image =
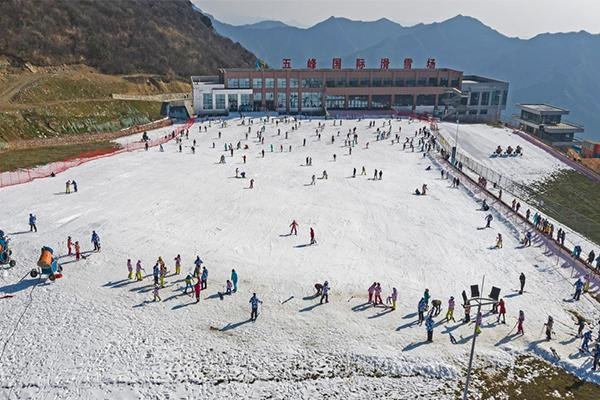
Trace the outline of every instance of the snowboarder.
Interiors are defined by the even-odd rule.
[[[29,216],[29,222],[30,232],[34,231],[37,232],[37,228],[36,224],[37,218],[34,214],[30,213]]]
[[[521,273],[519,277],[520,283],[520,289],[519,294],[521,294],[523,293],[526,280],[524,273]]]
[[[237,271],[236,273],[235,269],[232,269],[231,274],[231,280],[233,284],[233,291],[234,293],[237,292],[237,288],[238,278]]]
[[[201,277],[202,285],[202,289],[206,289],[207,288],[208,270],[206,267],[203,267]]]
[[[499,300],[498,307],[498,314],[497,323],[499,323],[501,318],[502,318],[502,323],[505,324],[506,324],[505,318],[506,312],[506,308],[504,299],[503,298]]]
[[[131,260],[132,259],[128,259],[127,261],[128,279],[131,280],[133,276],[133,266]]]
[[[180,274],[181,270],[181,257],[179,254],[175,257],[174,262],[175,260],[175,274],[178,275]]]
[[[298,224],[294,219],[290,225],[291,228],[290,235],[292,234],[297,235],[297,228],[299,224]]]
[[[551,340],[552,330],[554,321],[553,320],[552,316],[548,316],[548,320],[547,321],[544,325],[546,327],[545,331],[546,335],[546,340],[549,341]]]
[[[309,231],[310,235],[310,245],[313,245],[317,243],[315,239],[315,233],[313,228],[311,226]]]
[[[427,342],[429,343],[433,342],[433,337],[434,323],[433,319],[431,315],[429,315],[426,320],[425,323],[427,334]]]
[[[486,222],[486,224],[485,228],[490,228],[491,224],[491,222],[493,219],[493,218],[492,214],[488,214],[485,218]]]
[[[141,260],[138,259],[136,265],[136,274],[135,274],[137,282],[138,281],[142,281],[143,277],[142,278],[142,273],[141,271],[145,269],[142,267]]]
[[[155,283],[153,290],[154,302],[159,301],[161,301],[161,299],[159,295],[159,286],[156,284]]]
[[[519,310],[519,314],[517,324],[517,334],[524,335],[524,329],[523,324],[525,319],[524,312],[521,310]]]
[[[264,303],[257,297],[256,293],[253,293],[252,297],[250,298],[249,302],[251,305],[251,315],[250,320],[254,322],[257,318],[258,314],[258,305]]]
[[[192,275],[188,273],[188,274],[185,278],[185,285],[184,294],[187,294],[188,289],[192,290],[193,289],[192,282]]]
[[[455,307],[455,301],[453,296],[451,296],[448,301],[448,308],[447,313],[445,317],[446,321],[450,322],[451,321],[455,322],[455,320],[453,316],[453,314]]]
[[[327,304],[328,302],[328,294],[330,289],[328,281],[325,281],[324,283],[321,291],[322,293],[320,301],[320,304],[323,304],[324,299]]]
[[[100,238],[96,231],[93,231],[91,237],[91,242],[93,243],[94,247],[94,251],[99,252],[101,248],[100,243]]]

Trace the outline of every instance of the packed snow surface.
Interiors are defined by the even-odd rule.
[[[258,398],[452,398],[464,372],[474,326],[461,323],[460,293],[485,278],[484,295],[493,285],[500,287],[507,303],[507,324],[499,324],[486,306],[482,332],[477,341],[477,354],[490,362],[506,364],[525,351],[549,357],[551,345],[562,356],[559,365],[590,380],[588,357],[579,356],[569,309],[594,319],[594,302],[586,295],[578,302],[571,302],[574,277],[538,244],[524,249],[518,244],[518,231],[497,212],[491,229],[480,229],[485,223],[476,196],[442,178],[434,162],[417,150],[402,149],[402,142],[424,124],[393,121],[390,139],[376,141],[375,132],[384,120],[369,128],[369,121],[344,120],[342,127],[326,120],[302,121],[300,128],[292,130],[293,122],[265,123],[264,146],[255,137],[262,124],[255,118],[247,141],[248,125],[235,118],[225,127],[214,121],[206,132],[194,123],[180,153],[174,140],[164,146],[164,153],[155,148],[95,160],[50,178],[0,190],[1,228],[12,236],[12,246],[18,265],[1,276],[0,292],[15,297],[0,299],[0,397],[11,399],[36,398],[218,398],[223,397]],[[64,267],[64,277],[52,283],[28,277],[18,282],[35,264],[43,245],[54,247]],[[425,343],[426,327],[417,325],[416,306],[426,287],[443,305],[435,324],[434,343]],[[208,286],[198,303],[183,292],[185,278],[198,254],[209,271]],[[533,175],[547,172],[557,163],[538,156],[535,147],[514,137],[526,152],[517,168],[529,168]],[[80,261],[66,255],[66,236],[81,242],[83,251],[91,250],[90,233],[95,229],[102,239],[102,251]],[[367,289],[374,281],[382,283],[384,302],[394,286],[400,291],[397,310],[367,304]],[[159,255],[166,260],[169,271],[161,302],[152,302],[152,268]],[[143,283],[127,279],[126,259],[141,260],[146,271]],[[218,299],[233,267],[239,273],[239,292]],[[312,285],[327,280],[331,286],[329,303],[320,306]],[[547,344],[542,338],[542,326],[549,314],[554,315],[556,339]],[[257,322],[249,322],[249,299],[254,291],[263,302]],[[457,299],[456,322],[442,322],[450,295]],[[344,144],[345,134],[355,126],[360,139],[350,155]],[[514,336],[518,309],[526,311],[525,336]],[[38,233],[28,233],[27,219],[30,211],[38,216]],[[80,192],[64,195],[64,187],[67,179],[76,179]],[[225,153],[224,144],[240,142],[250,148]],[[517,295],[519,273],[528,276],[524,295]],[[474,140],[468,150],[486,155],[490,150]],[[176,254],[183,259],[182,275],[173,275]],[[298,235],[288,235],[293,218],[300,224]],[[314,227],[318,244],[309,246],[309,227]],[[425,196],[412,195],[425,182],[430,190]],[[498,232],[505,238],[502,249],[493,249]],[[309,186],[313,173],[319,179],[325,169],[329,177]],[[382,180],[372,180],[374,169],[383,170]],[[315,133],[319,122],[325,124],[320,141]],[[246,173],[247,179],[235,178],[235,168]],[[305,166],[306,157],[312,157],[312,166]],[[226,164],[218,164],[220,156],[225,155]],[[399,133],[400,144],[390,142]],[[448,331],[458,342],[451,345]],[[195,155],[189,148],[197,140]],[[467,149],[467,136],[460,140]]]

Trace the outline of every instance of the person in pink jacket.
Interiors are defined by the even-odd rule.
[[[196,303],[198,303],[200,299],[201,287],[201,281],[199,278],[194,286],[194,290],[196,298]]]
[[[374,306],[376,306],[379,304],[383,304],[383,302],[381,296],[381,292],[382,290],[379,282],[377,284],[374,289]]]
[[[376,282],[374,282],[368,289],[368,303],[372,303],[373,301],[373,295],[375,290],[376,284]]]

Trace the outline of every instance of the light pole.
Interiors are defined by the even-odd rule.
[[[465,292],[463,290],[463,300],[470,305],[471,301],[476,302],[478,306],[475,325],[472,342],[467,373],[463,396],[463,400],[467,400],[469,383],[471,379],[472,365],[474,357],[476,340],[479,329],[479,316],[481,311],[481,307],[485,305],[489,305],[497,303],[499,299],[500,289],[496,287],[492,287],[492,291],[488,297],[481,297],[479,290],[478,285],[471,285],[471,298],[467,300]],[[482,294],[485,280],[485,276],[483,276],[481,286],[481,292]]]

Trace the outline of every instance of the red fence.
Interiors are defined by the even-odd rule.
[[[144,149],[147,143],[149,148],[163,144],[173,139],[184,132],[193,124],[193,120],[189,120],[186,124],[175,129],[174,132],[165,136],[145,142],[142,141],[130,143],[114,149],[109,149],[98,152],[84,153],[74,158],[28,169],[0,173],[0,188],[6,187],[29,182],[39,178],[45,178],[62,172],[90,161],[111,156],[117,154]]]

